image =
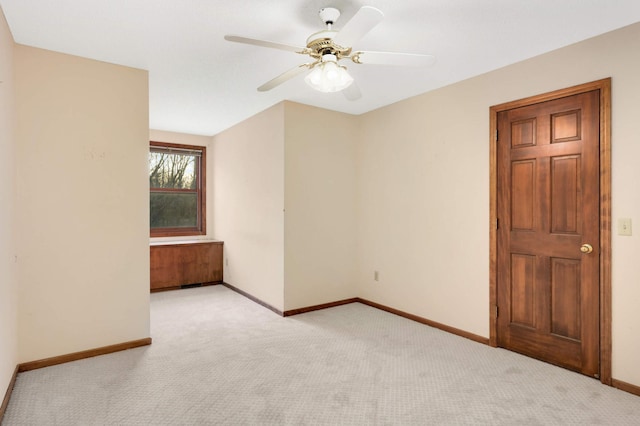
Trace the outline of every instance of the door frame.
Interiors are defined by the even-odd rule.
[[[490,261],[490,335],[489,344],[497,348],[497,225],[497,116],[499,112],[596,90],[600,90],[600,214],[599,220],[600,238],[600,278],[599,282],[600,304],[600,382],[612,386],[611,367],[612,345],[611,266],[611,78],[604,79],[497,105],[490,107]]]

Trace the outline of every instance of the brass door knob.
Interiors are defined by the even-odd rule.
[[[593,247],[590,244],[586,243],[582,245],[580,249],[581,252],[587,254],[592,252],[593,251]]]

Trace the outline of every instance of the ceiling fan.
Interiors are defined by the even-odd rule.
[[[358,100],[361,96],[360,91],[347,71],[345,66],[338,64],[342,59],[349,59],[356,64],[366,64],[412,66],[428,66],[435,63],[435,57],[431,55],[403,53],[363,51],[353,50],[352,46],[378,24],[382,21],[384,14],[376,8],[369,6],[364,6],[338,31],[333,29],[334,24],[340,16],[340,12],[337,8],[327,7],[319,11],[320,18],[326,24],[326,29],[315,33],[308,37],[304,47],[226,34],[225,39],[229,41],[289,51],[309,56],[312,60],[287,71],[258,87],[258,91],[268,91],[296,76],[310,70],[305,80],[311,87],[322,92],[333,92],[342,91],[348,100]]]

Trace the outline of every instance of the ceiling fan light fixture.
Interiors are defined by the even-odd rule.
[[[321,63],[313,68],[313,69],[305,78],[305,82],[314,89],[324,93],[337,92],[347,88],[353,81],[353,79],[344,66],[340,66],[337,62],[337,57],[332,54],[323,55]]]
[[[311,62],[304,63],[286,71],[257,88],[258,92],[265,92],[299,75],[306,73],[305,81],[312,88],[321,92],[335,92],[342,91],[348,101],[356,100],[361,98],[360,90],[344,66],[339,65],[339,60],[350,59],[356,64],[415,66],[429,66],[435,62],[435,58],[431,55],[390,52],[377,52],[353,50],[353,45],[382,21],[384,14],[373,6],[363,6],[356,13],[338,32],[332,27],[340,16],[340,11],[335,8],[324,8],[320,10],[320,17],[326,28],[309,36],[304,47],[226,34],[225,39],[229,41],[293,52],[311,57]]]

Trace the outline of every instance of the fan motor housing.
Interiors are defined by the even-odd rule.
[[[325,30],[312,34],[307,40],[307,44],[308,54],[314,58],[319,59],[325,54],[332,54],[336,56],[338,60],[347,57],[351,54],[352,48],[350,47],[345,47],[338,45],[333,42],[333,38],[337,31],[331,30]]]

